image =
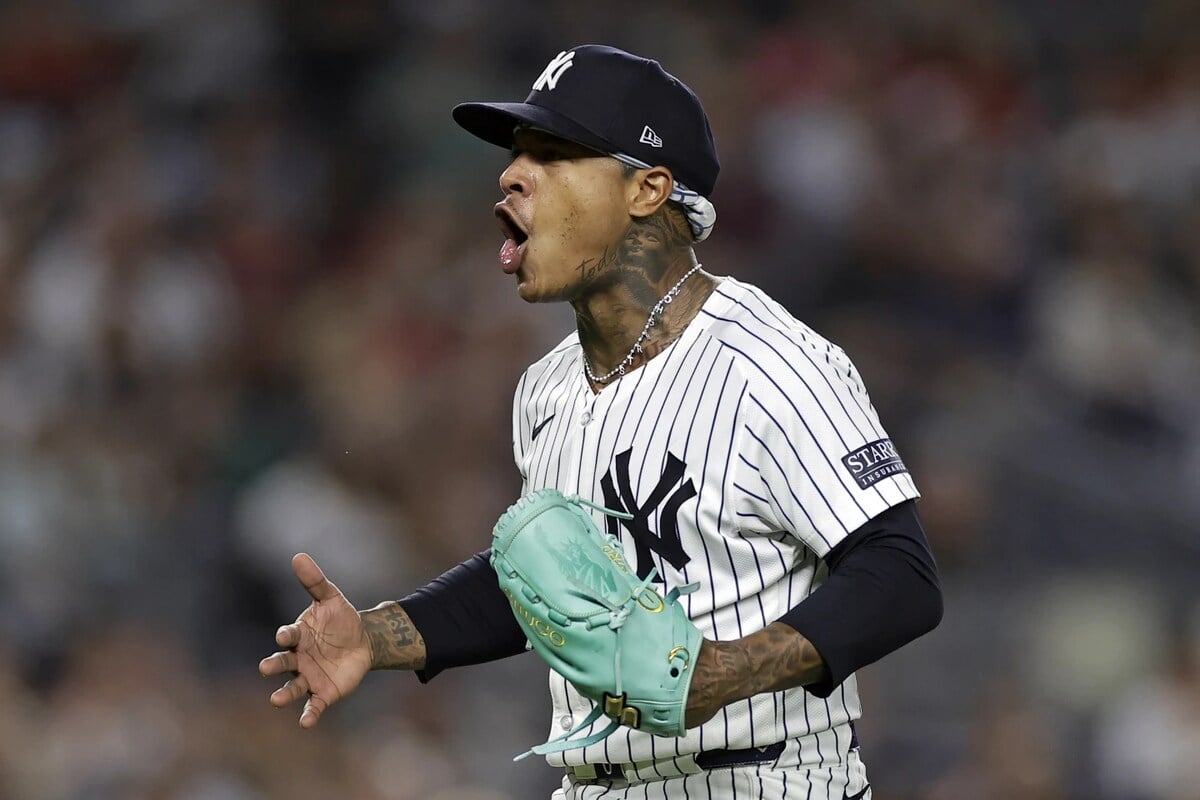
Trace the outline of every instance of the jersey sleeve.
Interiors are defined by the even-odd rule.
[[[790,357],[770,366],[756,380],[744,406],[735,481],[740,486],[738,515],[753,529],[789,531],[822,558],[849,534],[886,509],[920,496],[899,453],[882,427],[855,368],[841,350],[828,344],[817,348],[798,346]]]

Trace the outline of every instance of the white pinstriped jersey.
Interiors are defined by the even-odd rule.
[[[629,561],[643,576],[652,564],[665,583],[659,590],[698,581],[699,590],[680,599],[692,620],[708,639],[727,640],[749,635],[776,620],[820,585],[828,572],[821,558],[844,537],[887,508],[919,494],[899,461],[881,454],[867,479],[852,455],[887,438],[856,369],[843,352],[796,319],[757,287],[725,277],[677,341],[638,369],[594,394],[585,380],[578,336],[573,333],[525,372],[516,391],[513,422],[514,455],[524,480],[523,493],[548,487],[634,512],[635,520],[622,524],[593,511],[598,523],[619,534]],[[624,727],[596,745],[549,756],[552,766],[658,760],[706,750],[760,747],[786,739],[800,739],[800,763],[818,765],[844,761],[849,747],[848,722],[861,714],[853,675],[825,700],[798,689],[760,695],[727,706],[709,722],[677,739],[656,737]],[[551,671],[552,737],[567,731],[588,714],[593,704]]]

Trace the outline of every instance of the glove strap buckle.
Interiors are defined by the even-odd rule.
[[[620,724],[635,728],[639,727],[640,721],[640,711],[635,707],[625,705],[626,695],[623,691],[620,695],[615,696],[605,693],[604,698],[604,715],[616,720]]]

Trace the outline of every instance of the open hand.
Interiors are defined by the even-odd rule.
[[[280,627],[276,634],[276,644],[284,649],[265,658],[259,664],[260,674],[268,677],[290,673],[293,677],[270,695],[271,705],[281,708],[301,698],[307,698],[299,719],[300,727],[307,729],[314,728],[324,710],[355,689],[371,667],[371,649],[359,613],[308,554],[300,553],[292,558],[292,567],[297,577],[314,601],[292,624]]]

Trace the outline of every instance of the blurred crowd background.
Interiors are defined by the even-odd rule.
[[[937,632],[862,672],[864,755],[880,799],[1200,799],[1200,6],[1189,0],[898,0],[826,3],[476,0],[8,0],[0,11],[0,798],[500,800],[546,796],[559,778],[543,764],[508,761],[548,730],[545,666],[531,656],[445,674],[424,688],[409,674],[378,674],[310,734],[296,728],[296,712],[271,709],[256,664],[307,601],[288,567],[291,553],[307,549],[360,608],[401,595],[487,544],[492,523],[520,489],[510,450],[510,399],[521,370],[571,328],[567,308],[523,306],[495,259],[501,236],[490,212],[507,155],[459,131],[448,110],[462,99],[518,99],[557,51],[584,42],[610,43],[657,58],[704,98],[722,157],[716,232],[697,252],[709,271],[757,282],[852,355],[924,495],[921,508],[945,581],[947,616]]]

